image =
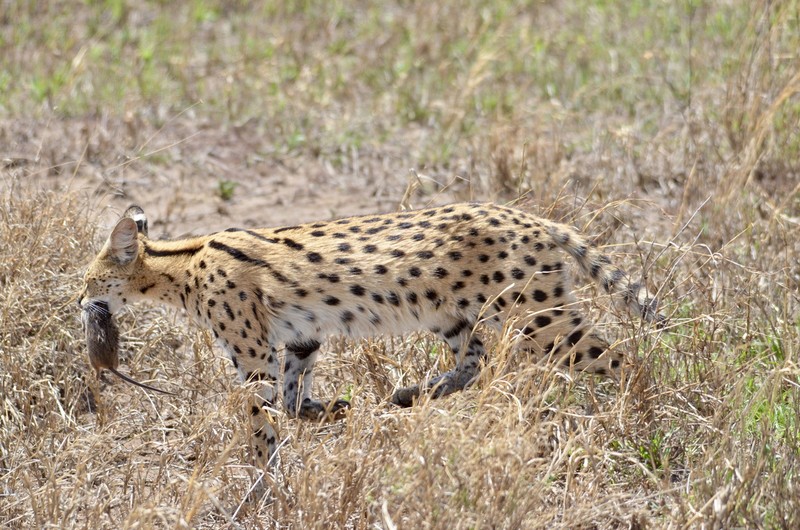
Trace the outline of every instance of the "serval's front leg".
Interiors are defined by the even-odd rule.
[[[238,370],[240,379],[245,382],[248,388],[252,388],[254,392],[248,402],[248,413],[251,425],[251,449],[254,466],[259,473],[256,484],[252,488],[251,500],[258,500],[264,497],[267,492],[263,477],[274,468],[277,456],[278,435],[277,420],[274,415],[277,380],[279,375],[279,365],[274,347],[269,346],[263,369],[248,370],[248,363],[239,363]]]
[[[324,418],[329,419],[339,419],[350,406],[350,402],[343,400],[338,400],[330,402],[323,402],[313,399],[312,395],[313,375],[313,368],[319,351],[320,343],[312,338],[293,342],[287,344],[284,362],[283,403],[285,409],[290,416],[304,419],[317,420]]]

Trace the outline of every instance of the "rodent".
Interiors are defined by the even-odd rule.
[[[101,302],[92,305],[82,311],[81,318],[84,326],[90,363],[99,375],[104,368],[126,382],[154,392],[170,395],[175,394],[139,382],[118,371],[119,359],[119,331],[106,304]]]

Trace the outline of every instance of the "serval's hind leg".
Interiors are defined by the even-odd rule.
[[[419,397],[421,392],[431,392],[431,398],[437,398],[442,397],[463,389],[478,377],[480,365],[486,354],[482,340],[474,332],[474,322],[465,318],[451,321],[448,327],[438,330],[436,334],[447,342],[456,358],[456,365],[453,369],[443,373],[423,383],[404,388],[398,389],[392,397],[392,402],[397,405],[405,407],[411,406],[414,399]]]
[[[591,323],[576,310],[565,310],[557,308],[524,320],[516,327],[521,335],[519,348],[534,355],[537,359],[556,364],[562,369],[589,372],[617,379],[622,365],[623,357],[621,353],[610,348],[608,342],[592,328]]]

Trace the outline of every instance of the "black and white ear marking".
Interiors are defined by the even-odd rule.
[[[138,223],[129,217],[123,217],[117,224],[109,237],[108,245],[111,258],[122,265],[126,265],[134,261],[138,255],[139,245],[137,236],[138,228]]]
[[[136,223],[138,232],[146,236],[148,235],[148,224],[146,216],[142,208],[136,205],[132,205],[127,209],[123,215],[123,218],[129,218],[133,219]]]

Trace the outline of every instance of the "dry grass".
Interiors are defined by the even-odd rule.
[[[33,4],[6,2],[0,13],[0,229],[0,523],[12,528],[782,528],[800,527],[800,135],[799,2],[568,2],[372,3],[219,3],[198,1],[171,4],[118,2]],[[123,371],[179,395],[151,395],[113,379],[96,380],[86,357],[75,300],[82,270],[105,235],[109,212],[140,201],[155,222],[150,231],[167,234],[301,220],[472,197],[500,199],[583,228],[658,289],[672,321],[661,333],[617,313],[592,287],[581,291],[585,304],[636,365],[621,386],[547,371],[511,354],[507,339],[497,340],[479,386],[454,396],[401,411],[385,403],[393,388],[448,364],[440,344],[423,335],[361,342],[330,340],[316,387],[318,395],[352,397],[354,407],[342,422],[319,425],[279,418],[284,436],[271,504],[243,504],[254,476],[247,463],[246,393],[205,332],[187,325],[182,316],[160,307],[136,307],[121,316]]]

